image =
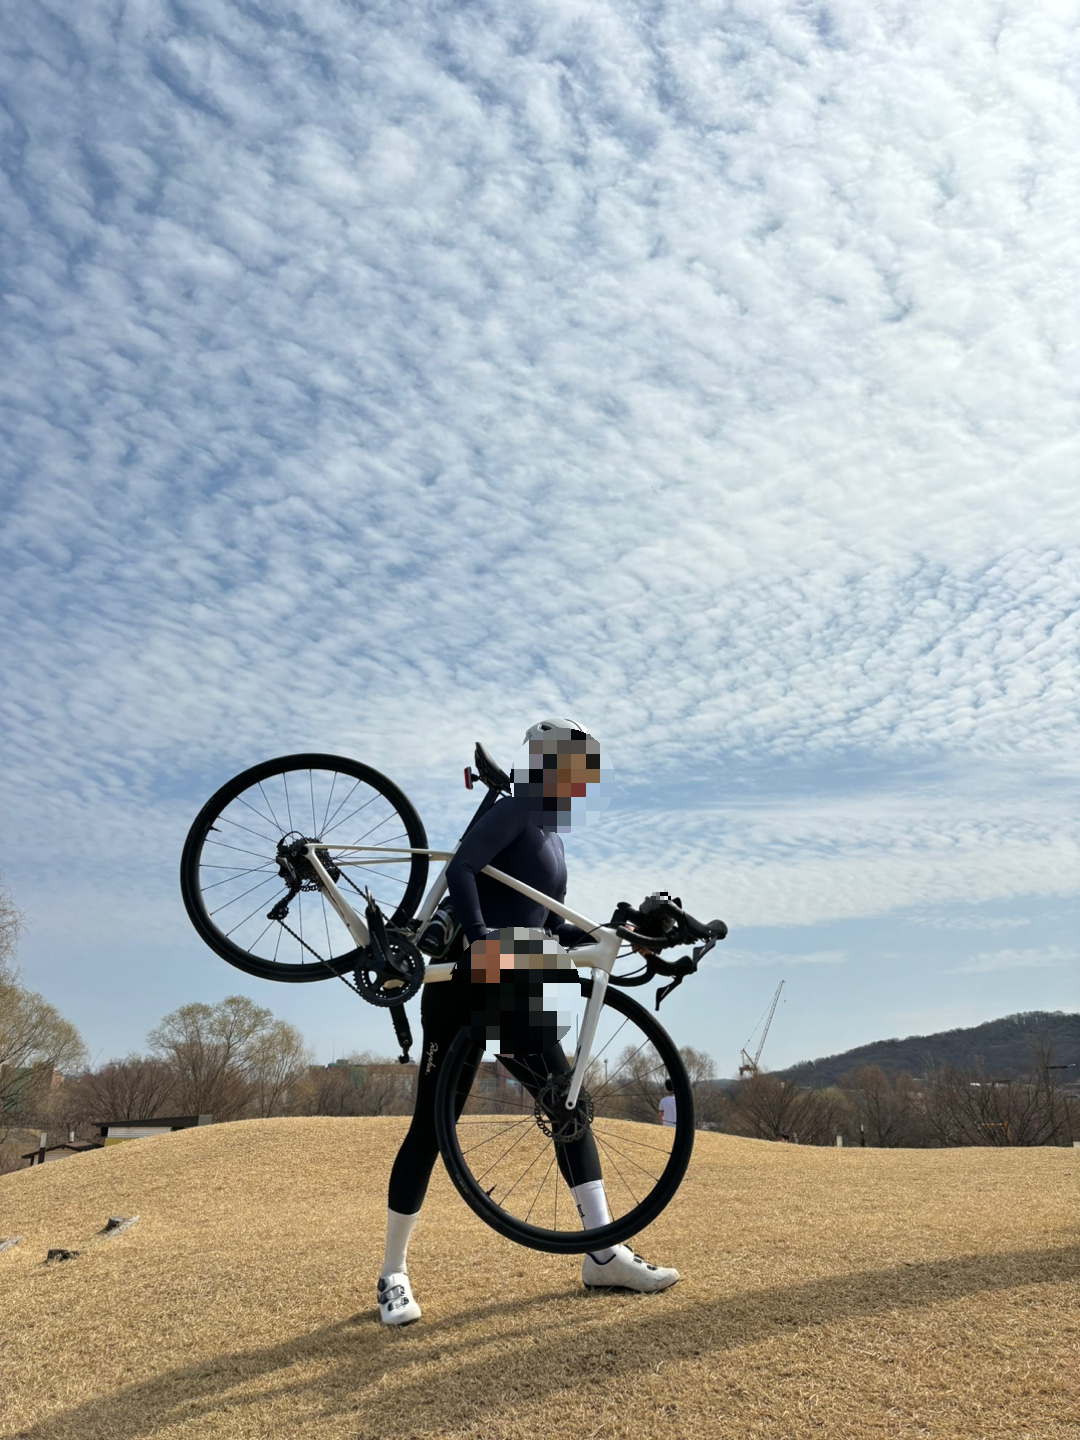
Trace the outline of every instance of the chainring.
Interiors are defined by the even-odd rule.
[[[415,996],[422,986],[425,969],[423,957],[409,938],[399,932],[391,930],[387,935],[394,966],[385,968],[375,962],[370,948],[359,952],[360,962],[356,967],[353,978],[357,992],[366,1002],[381,1008],[403,1004]]]

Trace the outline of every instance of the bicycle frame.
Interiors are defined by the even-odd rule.
[[[488,865],[482,872],[519,892],[582,929],[597,936],[595,942],[568,951],[558,947],[558,956],[566,956],[576,969],[591,969],[593,986],[581,1025],[565,1104],[568,1111],[576,1107],[591,1054],[592,1043],[621,941],[612,928],[600,925],[521,881]],[[335,865],[362,868],[369,861],[342,859],[345,853],[379,855],[379,864],[406,863],[406,858],[419,853],[445,862],[418,912],[416,921],[421,927],[426,924],[446,890],[446,867],[456,852],[426,848],[363,846],[334,846]],[[371,943],[367,925],[339,891],[318,853],[318,842],[310,842],[305,856],[317,875],[326,898],[360,949]],[[435,983],[448,980],[453,966],[427,963],[423,983]],[[390,856],[402,857],[397,863]]]

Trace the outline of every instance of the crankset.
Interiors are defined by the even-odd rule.
[[[377,955],[374,945],[356,953],[357,963],[353,977],[357,993],[369,1003],[379,1007],[389,1007],[406,1004],[422,987],[425,967],[423,957],[410,940],[398,932],[388,933],[386,955]]]
[[[379,1007],[390,1007],[404,1004],[416,994],[422,986],[425,969],[424,959],[413,941],[399,931],[388,929],[381,911],[368,890],[365,916],[371,942],[366,949],[357,952],[359,960],[354,973],[355,988],[364,1000]]]

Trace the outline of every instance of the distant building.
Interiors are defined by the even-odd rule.
[[[145,1120],[128,1120],[109,1122],[99,1122],[97,1126],[103,1145],[108,1146],[122,1141],[153,1136],[212,1123],[213,1115],[174,1117],[162,1117]]]
[[[103,1148],[101,1141],[79,1141],[69,1140],[51,1145],[41,1145],[36,1150],[25,1153],[21,1157],[30,1167],[64,1158],[87,1151]]]

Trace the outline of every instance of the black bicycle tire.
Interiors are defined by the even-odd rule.
[[[199,882],[199,865],[202,847],[214,819],[234,799],[246,789],[283,772],[311,769],[335,770],[367,784],[388,799],[400,816],[411,847],[423,849],[428,845],[425,828],[413,804],[393,782],[372,767],[350,758],[312,752],[280,757],[248,768],[220,787],[203,806],[189,830],[182,852],[180,871],[181,892],[187,913],[200,938],[221,958],[242,971],[259,978],[292,983],[302,983],[336,977],[338,968],[315,961],[301,964],[262,960],[231,941],[214,923],[205,906]],[[389,922],[397,927],[411,920],[424,892],[428,868],[427,855],[413,856],[405,891]]]
[[[499,1234],[529,1248],[550,1253],[570,1254],[606,1248],[628,1241],[659,1216],[677,1192],[692,1156],[695,1132],[692,1086],[676,1046],[654,1015],[630,997],[609,986],[604,1005],[638,1024],[656,1047],[668,1068],[676,1102],[676,1131],[669,1160],[656,1186],[637,1206],[608,1225],[588,1232],[565,1232],[546,1229],[515,1218],[492,1201],[476,1181],[463,1158],[457,1135],[455,1104],[458,1080],[465,1056],[473,1044],[469,1031],[463,1029],[452,1043],[440,1072],[435,1101],[435,1124],[440,1153],[453,1185],[472,1211]],[[583,995],[590,995],[593,981],[584,977],[581,981]]]

